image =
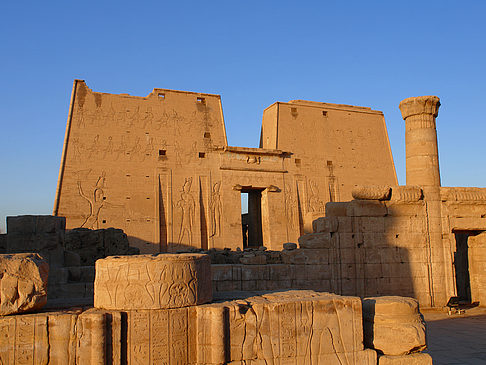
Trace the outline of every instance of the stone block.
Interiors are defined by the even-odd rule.
[[[306,256],[305,264],[310,265],[315,265],[328,264],[329,262],[329,249],[301,249],[302,254]]]
[[[364,343],[368,348],[372,348],[386,355],[398,356],[421,351],[426,348],[425,328],[425,324],[420,313],[417,300],[411,298],[401,297],[386,296],[382,297],[377,297],[367,298],[363,300],[363,311]]]
[[[346,215],[349,217],[383,217],[387,215],[387,210],[385,204],[379,201],[369,200],[353,200],[348,203],[347,208]]]
[[[298,250],[286,251],[282,251],[281,256],[282,259],[282,263],[287,264],[306,264],[309,258],[308,257],[302,249],[296,249]]]
[[[241,279],[242,281],[251,280],[268,280],[269,278],[268,266],[266,265],[243,265],[241,268]]]
[[[295,243],[284,243],[283,245],[283,249],[286,250],[293,250],[297,249],[297,244]]]
[[[347,202],[327,202],[325,208],[325,215],[326,217],[335,216],[346,216],[347,210],[347,206],[350,204]]]
[[[325,232],[326,233],[337,232],[339,227],[339,224],[338,217],[334,217],[333,216],[329,217],[321,217],[317,219],[312,222],[313,230],[314,233],[321,233]]]
[[[409,202],[414,202],[423,199],[423,193],[422,189],[418,186],[407,185],[405,186],[393,186],[392,189],[390,200],[394,201]]]
[[[49,364],[58,365],[65,365],[63,364],[74,365],[76,362],[76,325],[78,314],[70,312],[52,312],[47,314],[48,324],[49,357]]]
[[[33,253],[27,253],[23,254],[8,254],[0,255],[0,315],[6,315],[41,309],[46,303],[47,299],[47,286],[49,267],[47,263],[39,254]]]
[[[352,195],[354,199],[363,200],[387,200],[390,198],[391,190],[391,186],[385,186],[373,185],[371,186],[357,186],[352,189]]]
[[[352,233],[354,232],[353,223],[353,217],[339,216],[335,218],[339,219],[338,220],[338,226],[339,232],[340,234],[345,233]]]
[[[331,233],[310,233],[302,236],[298,239],[300,249],[301,248],[329,248],[333,246],[331,239]]]
[[[232,265],[211,265],[212,279],[214,281],[218,281],[233,280],[233,270]]]
[[[260,253],[249,253],[243,254],[243,256],[239,260],[241,264],[248,265],[263,265],[267,263],[265,254],[258,252]]]
[[[385,218],[383,217],[360,217],[358,222],[358,230],[364,234],[367,233],[384,233],[385,231]]]
[[[79,266],[81,265],[81,259],[79,254],[75,252],[69,251],[64,251],[64,265],[68,267]]]
[[[7,245],[7,234],[0,234],[0,254],[6,253]]]
[[[412,354],[397,356],[382,355],[378,357],[378,365],[433,365],[432,357],[428,354],[424,353],[414,353]]]
[[[23,215],[21,216],[11,216],[7,217],[7,230],[8,234],[16,234],[29,235],[43,233],[54,233],[65,230],[65,218],[63,217],[44,215],[46,216],[38,215]]]
[[[308,280],[316,280],[316,281],[329,279],[331,278],[331,274],[330,269],[328,265],[305,265],[304,268]]]
[[[98,308],[121,310],[175,308],[201,304],[211,301],[212,297],[211,278],[211,269],[209,256],[200,254],[161,254],[157,255],[116,256],[96,261],[96,273],[94,289],[94,306]]]
[[[270,281],[274,281],[291,280],[294,276],[294,265],[284,264],[278,264],[276,265],[269,265],[269,279]]]
[[[31,365],[54,363],[49,361],[49,347],[47,321],[47,315],[29,314],[0,317],[0,364],[33,364]]]

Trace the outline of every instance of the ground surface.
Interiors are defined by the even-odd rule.
[[[429,312],[425,311],[424,315],[427,323],[427,332],[428,348],[427,352],[432,356],[434,365],[486,365],[486,310],[476,308],[467,311],[465,315],[453,315],[449,317],[447,313],[439,312]]]

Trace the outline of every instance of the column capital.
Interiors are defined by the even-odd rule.
[[[407,98],[401,101],[399,105],[402,115],[404,120],[409,117],[414,115],[425,114],[431,114],[435,117],[437,117],[440,104],[440,99],[436,96],[421,96],[417,97],[413,97]]]

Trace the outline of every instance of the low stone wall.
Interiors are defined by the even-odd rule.
[[[425,328],[419,315],[417,302],[413,299],[395,298],[371,298],[362,302],[360,298],[312,291],[287,291],[228,294],[208,304],[199,304],[211,301],[211,293],[208,256],[197,254],[168,255],[148,255],[113,257],[98,261],[95,291],[97,308],[5,316],[0,316],[0,363],[57,364],[186,364],[203,365],[255,363],[311,363],[376,365],[379,355],[401,357],[400,361],[414,360],[416,364],[429,364],[430,356],[402,358],[425,349]],[[394,331],[417,334],[413,336],[402,336],[398,339],[387,334]],[[363,327],[363,310],[366,321]]]
[[[111,228],[94,230],[83,228],[77,228],[66,231],[63,246],[66,250],[79,255],[80,259],[80,265],[85,266],[93,266],[96,260],[110,256],[117,255],[133,255],[139,253],[139,249],[134,247],[130,247],[127,235],[120,229]]]

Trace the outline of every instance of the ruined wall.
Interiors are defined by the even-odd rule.
[[[256,191],[261,193],[263,245],[278,250],[283,242],[296,241],[299,236],[312,230],[312,220],[324,214],[325,202],[348,200],[348,192],[360,175],[360,182],[394,184],[396,179],[382,114],[365,108],[325,104],[330,114],[324,118],[318,102],[303,104],[300,116],[312,111],[319,112],[320,120],[299,117],[298,129],[277,110],[267,109],[264,114],[261,148],[227,147],[220,97],[216,95],[156,89],[146,97],[100,93],[91,91],[83,81],[75,80],[54,211],[54,215],[66,216],[68,228],[121,228],[127,233],[131,245],[147,253],[173,251],[188,247],[209,248],[242,247],[241,214],[241,192]],[[273,132],[269,132],[269,118],[278,122]],[[267,133],[273,133],[274,143],[267,142]],[[322,129],[322,123],[329,123],[335,127]],[[289,134],[297,136],[289,142]]]

